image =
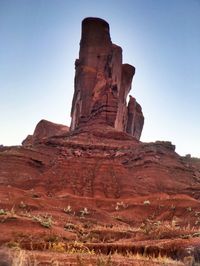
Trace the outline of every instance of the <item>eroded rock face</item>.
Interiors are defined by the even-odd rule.
[[[141,107],[139,108],[139,104],[136,104],[135,112],[131,116],[129,115],[126,100],[128,94],[131,88],[132,79],[135,73],[135,68],[128,64],[122,64],[122,48],[112,43],[109,32],[109,26],[107,22],[98,18],[85,18],[82,23],[82,35],[80,45],[79,59],[76,60],[75,65],[76,70],[75,79],[75,89],[72,106],[71,115],[72,119],[71,124],[71,131],[86,125],[97,124],[104,124],[112,127],[119,131],[123,131],[132,134],[135,138],[139,139],[141,134],[144,121]],[[130,120],[132,116],[133,120],[131,122]],[[127,131],[131,126],[131,130]],[[127,123],[131,125],[129,127]]]
[[[66,126],[61,124],[57,124],[43,119],[36,125],[33,135],[28,135],[24,141],[21,144],[25,146],[32,145],[37,142],[42,140],[42,139],[54,136],[57,136],[68,132],[69,131],[69,127]]]

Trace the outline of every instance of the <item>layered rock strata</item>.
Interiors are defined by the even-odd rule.
[[[126,98],[131,88],[132,79],[135,73],[135,68],[128,64],[122,64],[122,48],[112,43],[110,36],[108,23],[102,19],[96,18],[85,18],[82,23],[82,33],[80,45],[79,59],[76,60],[75,65],[76,72],[75,77],[75,88],[71,112],[72,121],[71,122],[71,131],[86,125],[97,124],[103,124],[111,126],[117,130],[129,133],[139,140],[142,131],[144,120],[141,107],[135,100],[133,104],[132,97],[127,108]]]

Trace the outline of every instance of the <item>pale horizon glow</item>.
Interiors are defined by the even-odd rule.
[[[88,0],[59,0],[38,0],[0,0],[0,7],[0,121],[1,125],[0,136],[0,144],[7,145],[20,145],[28,134],[32,134],[36,125],[42,118],[60,124],[70,125],[70,116],[71,104],[74,88],[74,62],[78,56],[81,33],[81,21],[88,16],[104,18],[109,24],[112,41],[123,48],[123,62],[136,66],[136,73],[133,81],[131,93],[142,106],[145,120],[141,141],[148,142],[159,140],[172,142],[176,147],[176,151],[181,155],[190,154],[195,157],[200,157],[200,146],[199,142],[200,130],[200,109],[199,105],[200,95],[200,55],[199,51],[200,43],[200,0],[172,0],[166,1],[148,0],[104,0],[100,1]]]

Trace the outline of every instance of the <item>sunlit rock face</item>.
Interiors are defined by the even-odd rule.
[[[144,119],[140,105],[135,101],[135,103],[130,102],[130,107],[127,107],[126,99],[131,87],[132,79],[135,73],[135,68],[128,64],[122,64],[122,48],[112,43],[110,36],[108,23],[102,19],[96,18],[85,18],[82,23],[82,33],[80,45],[79,59],[76,60],[75,65],[76,72],[75,77],[75,88],[71,112],[71,117],[72,117],[70,130],[72,131],[83,126],[98,124],[111,126],[117,130],[129,133],[139,140],[143,127]],[[135,108],[131,108],[133,104]]]
[[[69,127],[68,127],[64,125],[55,123],[42,119],[36,126],[33,135],[28,135],[24,141],[23,139],[22,145],[25,146],[33,145],[41,141],[46,138],[48,138],[54,136],[58,136],[66,133],[69,131]]]

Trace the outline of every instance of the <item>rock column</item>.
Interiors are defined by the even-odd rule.
[[[79,59],[76,60],[75,65],[76,74],[75,75],[75,90],[72,105],[71,116],[72,118],[70,130],[72,131],[81,127],[96,124],[109,125],[117,130],[127,132],[127,128],[131,127],[126,125],[131,118],[128,117],[128,110],[126,100],[128,94],[131,88],[131,83],[136,69],[132,66],[127,64],[122,64],[122,49],[111,42],[108,23],[100,18],[85,18],[82,23],[82,33],[80,45]],[[134,135],[138,140],[142,132]],[[128,130],[128,133],[132,134],[132,130]],[[140,108],[141,117],[143,117],[141,109]]]

